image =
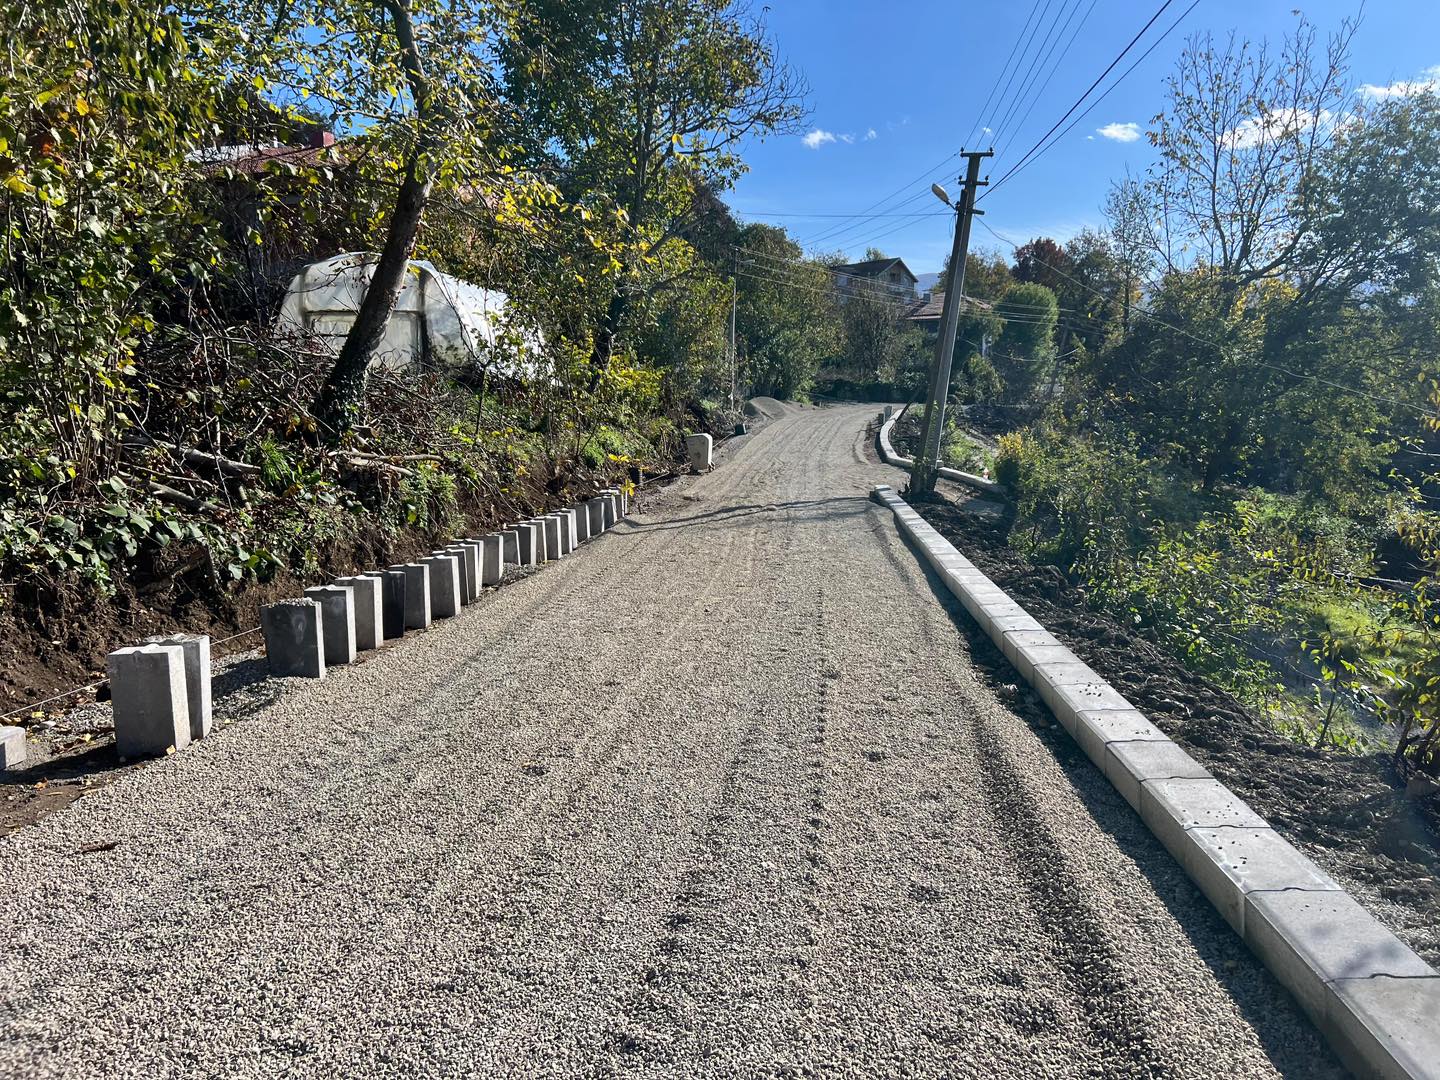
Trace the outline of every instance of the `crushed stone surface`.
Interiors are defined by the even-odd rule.
[[[183,752],[136,769],[0,842],[0,1075],[11,1077],[641,1076],[646,1077],[1325,1077],[1341,1075],[1311,1026],[1059,728],[1020,718],[969,658],[964,633],[868,488],[899,473],[865,460],[866,406],[795,410],[732,445],[723,463],[568,558],[487,596],[454,618],[319,681],[267,681],[216,701],[219,730]]]

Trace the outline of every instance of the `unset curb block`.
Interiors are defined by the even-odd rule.
[[[321,679],[325,678],[324,633],[319,602],[308,599],[283,600],[263,607],[261,611],[261,622],[270,672],[273,676],[288,677],[295,676]]]
[[[713,463],[713,437],[705,432],[685,435],[685,444],[689,465],[692,473],[701,473],[711,470]]]
[[[432,622],[432,609],[429,568],[425,563],[396,564],[386,569],[390,572],[404,573],[404,625],[406,629],[426,629]]]
[[[574,515],[577,539],[579,543],[585,543],[591,538],[591,534],[586,501],[580,501],[571,509]]]
[[[456,599],[457,605],[462,606],[471,602],[470,595],[470,579],[469,566],[466,549],[455,543],[444,548],[432,552],[430,557],[449,556],[455,560],[458,578],[458,583]]]
[[[463,603],[468,604],[474,603],[479,597],[481,585],[480,550],[479,541],[461,538],[453,541],[452,545],[443,550],[460,556],[463,576]]]
[[[519,531],[513,527],[508,527],[497,534],[501,537],[502,559],[505,564],[520,565],[521,561],[519,551]]]
[[[323,634],[324,658],[327,667],[347,665],[354,662],[356,655],[356,624],[352,591],[344,586],[330,585],[312,587],[304,590],[304,596],[320,605]]]
[[[589,536],[593,538],[598,536],[606,530],[604,507],[602,501],[597,498],[588,499],[584,504],[587,515]]]
[[[188,727],[192,741],[204,738],[211,730],[212,718],[211,638],[207,635],[190,635],[176,634],[144,638],[142,644],[174,645],[181,648],[184,661]]]
[[[522,522],[510,527],[517,537],[517,564],[522,565],[535,565],[538,560],[539,539],[537,535],[538,530],[532,523]]]
[[[565,553],[562,541],[562,534],[558,515],[550,514],[540,519],[544,532],[547,557],[552,560],[560,559]]]
[[[504,573],[503,546],[503,534],[489,534],[479,539],[480,555],[480,578],[482,585],[492,586],[500,584]]]
[[[534,557],[536,564],[542,564],[553,557],[547,540],[544,520],[540,518],[526,519],[525,525],[531,528],[534,538]]]
[[[116,751],[122,757],[161,756],[172,750],[182,750],[191,742],[184,666],[184,652],[179,645],[144,644],[115,650],[107,656],[107,671],[112,698]]]
[[[459,556],[437,553],[420,560],[429,570],[431,614],[435,618],[449,618],[458,614],[461,606],[460,600],[462,585]]]
[[[0,770],[17,768],[25,763],[27,757],[26,738],[25,730],[17,726],[5,725],[0,727]]]
[[[355,642],[357,650],[374,650],[382,643],[384,634],[384,614],[381,579],[377,576],[361,575],[336,578],[333,585],[351,589],[354,616]]]
[[[390,569],[381,571],[372,571],[360,576],[372,579],[378,582],[381,601],[382,622],[381,626],[384,639],[391,640],[403,637],[405,626],[406,574],[401,570]]]
[[[1253,810],[1148,721],[1139,710],[1036,623],[967,560],[887,485],[878,485],[872,497],[893,512],[900,532],[912,541],[954,595],[1052,709],[1056,717],[1248,946],[1295,998],[1343,1060],[1358,1075],[1397,1080],[1440,1080],[1440,976]]]

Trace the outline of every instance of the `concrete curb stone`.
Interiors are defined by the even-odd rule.
[[[25,763],[27,757],[26,734],[24,729],[17,726],[5,725],[0,727],[0,770],[17,768]]]
[[[310,599],[281,600],[261,608],[261,620],[269,670],[273,676],[325,679],[324,634],[320,603]]]

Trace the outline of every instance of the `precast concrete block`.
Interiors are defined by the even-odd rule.
[[[454,543],[444,548],[431,553],[437,555],[452,555],[456,558],[460,581],[459,590],[459,601],[462,605],[472,603],[478,595],[478,573],[472,572],[472,549],[460,543]]]
[[[709,434],[705,433],[688,434],[685,438],[685,445],[690,468],[693,474],[709,471],[713,465],[713,439]]]
[[[481,558],[481,584],[491,586],[498,585],[503,577],[505,563],[503,557],[504,535],[496,533],[480,538]]]
[[[587,503],[582,500],[571,509],[574,515],[577,541],[581,543],[587,542],[591,537],[587,507]]]
[[[517,537],[518,565],[533,565],[537,563],[538,546],[537,529],[531,523],[522,522],[510,527]]]
[[[1381,1080],[1440,1080],[1440,975],[1417,978],[1398,978],[1387,976],[1339,979],[1330,984],[1326,1015],[1319,1026],[1337,1048],[1341,1058],[1356,1076],[1373,1076]]]
[[[1136,812],[1140,812],[1143,786],[1149,781],[1175,779],[1212,779],[1211,774],[1180,747],[1168,739],[1156,740],[1114,741],[1107,744],[1103,771],[1111,783]]]
[[[357,653],[357,643],[354,593],[349,587],[341,585],[308,587],[304,592],[304,596],[320,604],[323,632],[325,663],[327,667],[353,663]]]
[[[1036,664],[1033,686],[1064,727],[1074,735],[1079,714],[1089,711],[1132,710],[1135,706],[1083,663]]]
[[[1189,849],[1184,834],[1191,828],[1267,828],[1268,822],[1219,781],[1212,779],[1165,779],[1149,781],[1141,786],[1139,815],[1153,834],[1180,861]]]
[[[602,492],[599,499],[602,505],[603,522],[605,530],[612,528],[618,523],[618,497],[612,492]]]
[[[461,555],[464,578],[464,602],[467,604],[475,602],[479,597],[481,585],[480,548],[480,541],[461,537],[453,541],[446,551]]]
[[[262,607],[261,619],[269,669],[272,676],[325,678],[324,634],[320,605],[311,599],[294,599],[281,601]]]
[[[365,575],[336,578],[334,585],[351,589],[352,594],[355,630],[355,641],[357,650],[378,649],[384,638],[384,611],[381,580],[377,576]]]
[[[1367,980],[1381,975],[1399,979],[1434,979],[1436,972],[1368,913],[1357,901],[1344,891],[1255,891],[1245,896],[1245,941],[1321,1028],[1334,1013],[1330,1000],[1334,995],[1333,984],[1338,980]]]
[[[603,501],[597,497],[586,501],[585,505],[588,518],[588,525],[589,533],[592,538],[598,536],[607,529]]]
[[[1106,746],[1113,742],[1144,741],[1158,742],[1169,741],[1139,710],[1083,712],[1079,715],[1073,736],[1086,756],[1103,772],[1107,756]]]
[[[1050,645],[1032,645],[1015,648],[1012,661],[1017,671],[1026,682],[1033,683],[1036,665],[1070,663],[1079,662],[1079,658],[1067,647],[1057,643]],[[1010,640],[1014,635],[1006,634],[1006,641]]]
[[[423,562],[399,564],[387,568],[393,572],[400,572],[405,575],[404,590],[404,625],[406,629],[425,629],[431,624],[433,616],[429,566]]]
[[[184,658],[188,726],[192,740],[198,740],[209,734],[212,724],[211,642],[209,635],[192,635],[177,634],[148,637],[142,640],[142,644],[174,645],[181,648]]]
[[[1185,832],[1185,849],[1177,858],[1187,873],[1237,933],[1244,936],[1245,897],[1250,893],[1292,889],[1308,891],[1338,891],[1341,887],[1313,862],[1269,828],[1223,828],[1193,828]]]
[[[388,640],[402,638],[405,626],[406,576],[403,571],[391,569],[382,571],[370,571],[362,576],[377,580],[381,602],[382,621],[380,625],[383,639]]]
[[[626,499],[622,489],[618,487],[604,488],[602,494],[611,498],[613,502],[616,521],[623,520],[626,516]]]
[[[541,519],[542,526],[544,530],[547,555],[552,560],[561,558],[565,553],[562,543],[562,534],[558,515],[549,514]]]
[[[992,608],[986,608],[986,631],[997,648],[1001,647],[1006,635],[1014,631],[1031,631],[1043,629],[1040,623],[1022,609],[1017,613],[998,613]]]
[[[543,563],[555,557],[551,551],[546,534],[544,518],[527,519],[526,524],[530,525],[534,533],[535,558],[537,563]]]
[[[566,538],[566,552],[572,552],[579,546],[580,540],[577,523],[577,515],[575,509],[566,507],[558,512],[561,518],[563,531]]]
[[[179,645],[146,644],[116,650],[107,656],[107,670],[112,698],[116,751],[122,758],[163,755],[170,751],[184,749],[191,741],[183,653]]]
[[[499,531],[502,550],[502,560],[503,564],[519,565],[521,561],[519,551],[519,534],[517,529],[511,525]]]
[[[25,730],[17,726],[3,725],[0,729],[0,770],[17,768],[25,763],[27,757],[26,738]]]
[[[1006,659],[1019,668],[1018,656],[1020,650],[1027,648],[1042,648],[1061,647],[1059,642],[1047,629],[1038,631],[1015,631],[1007,634],[1001,645],[1001,650]]]
[[[549,515],[557,521],[559,532],[559,543],[561,555],[564,556],[572,553],[575,545],[573,537],[570,516],[566,510],[558,510]]]
[[[420,561],[429,568],[431,611],[434,618],[448,618],[458,614],[461,607],[461,581],[460,560],[458,556],[438,553],[426,557]]]

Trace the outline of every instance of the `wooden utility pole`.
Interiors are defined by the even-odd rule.
[[[968,162],[960,197],[954,205],[956,212],[955,233],[946,283],[941,325],[930,375],[930,388],[923,419],[921,448],[914,458],[909,491],[917,493],[927,493],[933,491],[939,465],[944,426],[944,410],[948,397],[955,342],[962,299],[972,217],[983,212],[975,209],[976,190],[989,182],[978,179],[981,160],[993,156],[993,151],[977,152],[961,152]],[[931,189],[949,205],[948,195],[937,185]]]

